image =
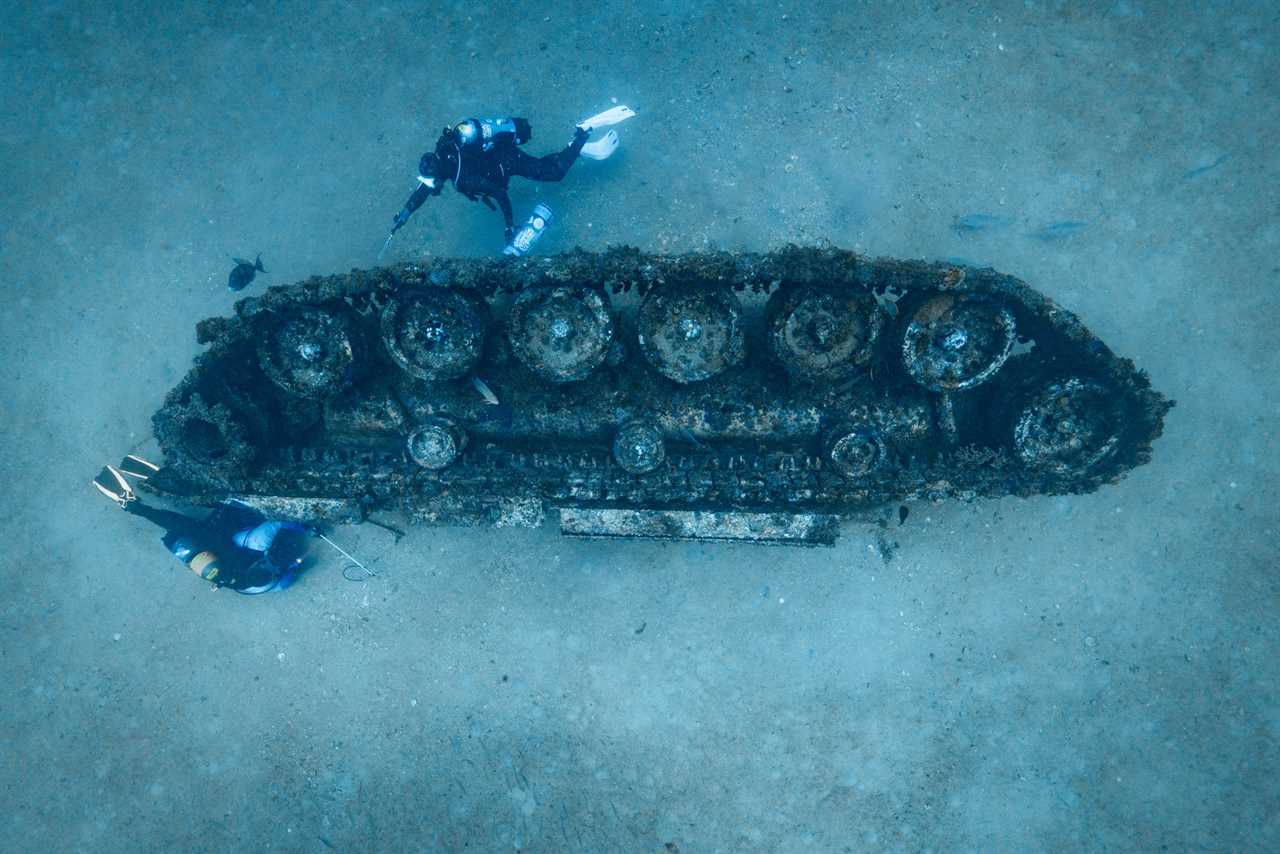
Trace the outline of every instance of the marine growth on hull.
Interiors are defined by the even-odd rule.
[[[1129,361],[1116,356],[1071,314],[1014,278],[990,270],[862,257],[836,249],[791,248],[770,254],[722,253],[662,256],[629,249],[518,259],[446,259],[312,279],[237,303],[235,316],[200,322],[198,339],[209,346],[153,419],[167,464],[151,488],[207,503],[231,494],[278,516],[359,520],[374,511],[402,511],[419,522],[537,526],[552,508],[566,533],[593,536],[656,536],[813,543],[833,542],[840,519],[905,500],[1089,492],[1147,461],[1170,405]]]

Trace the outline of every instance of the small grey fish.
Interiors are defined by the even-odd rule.
[[[677,432],[686,440],[695,446],[703,450],[707,450],[707,446],[703,442],[699,441],[692,431],[686,428],[678,428]]]
[[[1216,168],[1223,163],[1229,158],[1229,154],[1223,154],[1211,162],[1199,166],[1189,170],[1184,173],[1184,179],[1193,179]]]
[[[1047,225],[1031,233],[1030,236],[1038,240],[1049,242],[1061,240],[1074,236],[1088,227],[1089,223],[1080,221],[1059,221]]]
[[[236,265],[231,272],[228,279],[228,288],[233,291],[241,291],[254,280],[257,272],[266,272],[259,254],[253,263],[241,258],[232,258]]]
[[[473,386],[485,401],[488,405],[499,405],[499,400],[491,389],[479,376],[473,375],[471,378]]]
[[[981,213],[975,213],[957,217],[953,221],[952,230],[961,235],[973,234],[978,232],[995,230],[1007,227],[1012,224],[1012,219],[1004,216]]]

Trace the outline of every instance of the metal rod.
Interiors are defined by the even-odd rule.
[[[367,568],[364,564],[335,543],[325,535],[319,532],[318,536],[351,562],[362,570],[371,578],[377,575]]]
[[[388,236],[384,242],[376,257],[376,262],[380,262],[383,255],[390,244],[394,236],[394,230]]]

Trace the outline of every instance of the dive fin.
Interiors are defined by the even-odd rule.
[[[123,508],[136,497],[133,491],[120,471],[108,465],[92,480],[92,485],[101,493]]]
[[[612,126],[620,123],[636,115],[632,109],[625,105],[618,105],[578,122],[578,126],[588,130]]]
[[[598,139],[584,144],[581,149],[581,155],[589,159],[598,160],[605,160],[619,147],[619,137],[615,131],[609,130],[605,135]]]
[[[160,470],[158,466],[134,454],[127,454],[118,466],[118,470],[123,474],[145,480]]]

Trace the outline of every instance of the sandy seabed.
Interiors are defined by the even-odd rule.
[[[1277,828],[1277,321],[1280,35],[1270,3],[967,4],[741,3],[277,4],[5,4],[0,25],[0,247],[4,516],[0,729],[0,847],[16,851],[409,851],[1276,850]],[[401,542],[369,525],[333,532],[381,573],[363,585],[347,582],[329,558],[287,593],[249,599],[210,590],[165,553],[149,530],[87,488],[91,474],[129,449],[152,450],[149,417],[195,356],[194,321],[230,311],[229,256],[264,256],[258,288],[372,264],[394,213],[414,186],[416,161],[445,123],[468,114],[522,114],[534,122],[534,154],[562,146],[574,121],[616,100],[637,108],[614,159],[577,165],[560,186],[513,185],[517,216],[546,199],[559,216],[538,251],[629,244],[666,252],[828,242],[882,256],[961,259],[1018,275],[1074,312],[1177,402],[1150,464],[1092,496],[915,506],[887,563],[872,529],[850,524],[834,550],[566,541],[553,530],[414,529]],[[491,253],[501,247],[501,220],[448,190],[398,233],[390,257]],[[952,225],[970,213],[1000,218],[1002,226],[961,234]],[[1060,221],[1086,224],[1058,240],[1033,234]]]

